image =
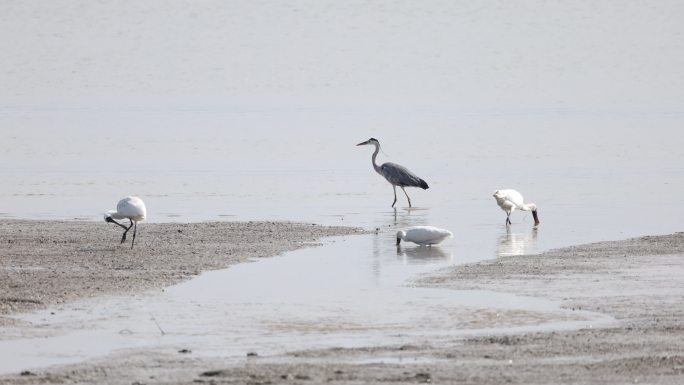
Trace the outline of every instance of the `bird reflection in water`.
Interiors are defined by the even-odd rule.
[[[514,231],[508,226],[507,226],[504,234],[499,236],[497,248],[497,254],[499,257],[506,256],[525,255],[524,254],[532,252],[536,249],[538,231],[538,227],[529,228],[524,231]]]
[[[405,226],[407,227],[416,225],[421,223],[427,217],[427,213],[429,208],[420,207],[404,208],[399,210],[395,207],[392,212],[388,212],[387,215],[393,217],[393,226]]]
[[[397,257],[405,264],[430,264],[440,262],[450,262],[453,258],[452,253],[444,251],[444,250],[437,246],[428,247],[424,246],[408,247],[403,247],[399,244],[397,247]]]

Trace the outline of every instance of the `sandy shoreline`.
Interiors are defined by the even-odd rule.
[[[484,289],[559,300],[565,308],[589,310],[609,315],[618,320],[614,326],[567,331],[499,334],[472,338],[448,338],[401,346],[370,346],[352,349],[341,348],[292,352],[276,357],[247,357],[238,365],[213,358],[200,358],[187,354],[151,354],[144,349],[129,351],[76,364],[33,371],[29,374],[0,377],[0,383],[25,384],[53,383],[180,384],[184,383],[251,384],[287,383],[384,384],[400,383],[529,384],[568,383],[640,383],[679,384],[684,382],[684,267],[684,232],[571,247],[528,256],[507,257],[473,264],[452,267],[421,277],[414,285],[458,289]],[[1,221],[0,243],[12,245],[1,252],[3,294],[1,315],[70,300],[82,295],[93,296],[104,291],[122,293],[172,283],[196,274],[201,270],[222,267],[256,256],[265,256],[293,249],[322,236],[356,233],[354,229],[275,223],[146,224],[135,252],[117,246],[120,233],[102,223]],[[22,284],[31,274],[37,276],[35,294]],[[62,261],[56,258],[66,252],[73,261]],[[98,269],[89,268],[95,255],[98,259]],[[108,274],[117,274],[110,284],[105,278]],[[144,247],[148,261],[139,260]],[[231,258],[211,258],[220,253]]]
[[[135,248],[130,250],[130,236],[127,245],[119,245],[122,232],[119,227],[103,222],[1,220],[0,228],[0,325],[9,321],[3,315],[30,310],[83,298],[106,294],[121,294],[137,292],[147,289],[167,286],[196,275],[203,271],[224,268],[253,258],[273,256],[302,247],[323,237],[357,233],[361,230],[345,227],[327,227],[309,224],[278,222],[209,222],[185,224],[181,223],[145,223],[140,226]]]

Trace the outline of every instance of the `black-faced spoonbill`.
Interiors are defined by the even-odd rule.
[[[533,203],[529,203],[525,204],[523,197],[518,191],[511,189],[502,189],[494,192],[493,196],[501,209],[507,213],[506,225],[511,224],[510,217],[514,210],[518,209],[522,211],[531,211],[535,222],[535,226],[540,224],[537,213],[537,206]]]
[[[144,202],[139,197],[129,196],[120,200],[117,205],[117,210],[111,210],[104,214],[104,218],[106,222],[115,224],[121,227],[125,230],[120,243],[125,243],[127,233],[133,226],[134,230],[132,241],[131,248],[133,248],[137,229],[137,222],[144,220],[146,217],[146,208]],[[115,221],[115,219],[130,219],[130,226],[127,227],[120,223]]]
[[[431,226],[415,226],[404,230],[397,231],[397,240],[396,244],[399,245],[402,240],[415,243],[422,246],[425,245],[430,245],[439,243],[445,239],[454,236],[450,231]]]
[[[378,140],[374,138],[371,138],[364,142],[357,144],[357,146],[366,145],[375,145],[375,150],[372,156],[372,164],[376,172],[383,176],[393,187],[394,191],[394,200],[392,206],[393,208],[397,201],[396,188],[398,185],[404,192],[408,200],[409,206],[411,208],[411,202],[410,198],[406,192],[404,187],[419,187],[423,189],[428,189],[429,187],[427,183],[403,166],[393,163],[388,162],[381,165],[380,166],[376,164],[376,158],[380,148],[380,144]]]

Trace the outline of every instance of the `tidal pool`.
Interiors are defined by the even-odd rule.
[[[597,313],[561,309],[559,303],[542,299],[487,291],[420,288],[407,286],[413,278],[441,267],[460,263],[453,255],[453,245],[446,241],[443,246],[425,247],[405,245],[394,247],[392,230],[375,234],[327,239],[322,247],[312,247],[219,270],[207,272],[191,280],[160,290],[151,291],[140,295],[97,298],[36,312],[18,315],[18,319],[30,322],[31,326],[20,329],[6,328],[0,346],[0,372],[4,373],[51,365],[78,362],[124,349],[141,348],[172,352],[187,348],[199,356],[216,356],[240,361],[249,352],[270,356],[297,350],[317,348],[378,346],[430,342],[446,336],[454,337],[516,331],[538,331],[600,326],[612,322],[611,318]]]

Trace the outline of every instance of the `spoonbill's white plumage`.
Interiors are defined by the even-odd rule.
[[[383,176],[393,187],[394,191],[394,200],[392,206],[393,208],[397,201],[396,192],[396,187],[399,186],[405,194],[408,200],[409,206],[411,208],[411,202],[410,198],[406,192],[404,187],[419,187],[425,190],[429,188],[428,184],[424,180],[420,178],[405,167],[394,163],[388,162],[381,165],[376,165],[376,158],[380,148],[380,144],[378,140],[374,138],[371,138],[364,142],[357,144],[357,146],[366,145],[375,145],[375,150],[372,156],[372,164],[376,172]]]
[[[517,209],[523,211],[531,211],[535,222],[535,226],[540,223],[538,217],[536,204],[532,203],[525,203],[522,195],[517,191],[513,189],[502,189],[494,192],[493,196],[501,209],[507,213],[506,225],[511,224],[510,215]]]
[[[119,201],[117,205],[117,210],[111,210],[104,214],[104,218],[106,222],[115,224],[121,227],[125,230],[120,243],[125,243],[127,232],[133,227],[134,230],[131,248],[133,248],[137,229],[137,222],[145,220],[146,216],[146,208],[144,202],[139,197],[133,196],[127,196]],[[129,219],[131,224],[127,227],[114,219]]]
[[[450,231],[431,226],[415,226],[397,232],[397,245],[399,245],[402,240],[415,243],[419,245],[430,245],[439,243],[445,239],[454,236]]]

